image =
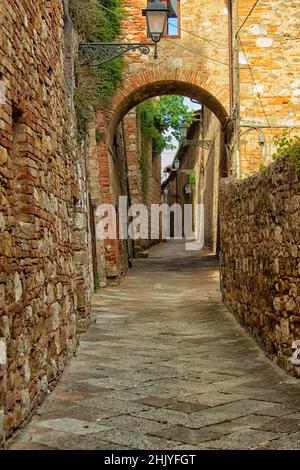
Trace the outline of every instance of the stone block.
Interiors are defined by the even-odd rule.
[[[1,366],[5,366],[7,362],[7,353],[6,342],[4,338],[0,338],[0,369],[1,367]]]
[[[23,288],[21,279],[20,274],[16,272],[14,278],[14,285],[15,301],[18,302],[22,299],[23,293]]]
[[[119,271],[117,267],[118,266],[110,266],[112,267],[107,267],[106,270],[107,278],[115,278],[119,277]]]

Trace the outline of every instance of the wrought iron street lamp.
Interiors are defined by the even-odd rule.
[[[185,123],[181,124],[181,125],[179,129],[181,138],[184,139],[187,137],[188,128],[186,124]]]
[[[142,13],[146,17],[147,21],[147,28],[148,34],[154,43],[155,45],[155,52],[154,56],[156,60],[158,56],[157,46],[163,35],[166,27],[167,19],[170,13],[170,11],[166,3],[159,0],[154,0],[148,4],[147,9],[144,9]]]
[[[202,148],[209,150],[213,150],[214,148],[214,141],[210,140],[200,140],[194,139],[190,140],[186,140],[187,135],[188,131],[188,128],[186,124],[182,124],[179,129],[180,131],[180,135],[183,141],[183,145],[193,144],[197,145]]]
[[[186,195],[190,195],[192,192],[191,186],[189,183],[185,185],[184,190]]]
[[[186,140],[187,135],[188,131],[188,127],[184,122],[180,127],[179,129],[181,138],[182,138],[183,142],[184,145],[193,144],[197,145],[200,147],[209,150],[213,150],[215,145],[214,141],[210,140],[198,140],[194,139],[190,140]]]
[[[180,160],[176,157],[173,162],[175,168],[176,174],[176,202],[178,205],[179,201],[179,185],[178,174],[180,166]]]
[[[180,167],[180,160],[176,157],[173,162],[175,170],[178,171]]]
[[[102,65],[114,59],[134,50],[138,50],[143,54],[149,54],[151,43],[119,43],[115,42],[111,43],[90,43],[84,42],[79,45],[79,56],[80,64],[86,66],[97,66]],[[147,29],[148,35],[153,42],[155,47],[154,58],[158,58],[157,46],[162,37],[165,30],[168,17],[176,15],[176,13],[170,1],[167,3],[160,0],[149,0],[147,8],[142,11],[143,16],[146,16],[147,22]]]

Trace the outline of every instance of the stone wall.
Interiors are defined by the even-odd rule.
[[[300,173],[284,159],[272,164],[266,171],[241,181],[226,179],[221,181],[220,196],[220,218],[222,265],[221,273],[223,298],[227,307],[263,346],[274,361],[295,375],[300,376],[300,364],[290,362],[294,351],[292,342],[300,340],[300,223],[299,215],[300,207]]]
[[[227,175],[226,158],[226,154],[224,146],[224,137],[221,128],[220,123],[214,114],[208,108],[203,108],[201,118],[202,122],[200,134],[200,141],[202,141],[202,146],[200,146],[200,157],[197,162],[196,167],[196,177],[195,200],[204,204],[204,230],[205,244],[213,253],[217,252],[219,243],[218,236],[218,225],[219,179]]]
[[[73,75],[73,52],[76,39],[67,20],[62,0],[47,2],[24,0],[16,2],[2,0],[0,20],[0,272],[0,443],[13,432],[56,384],[67,360],[77,347],[78,333],[88,323],[91,283],[89,268],[86,168],[84,150],[77,147],[76,122],[72,99]]]
[[[218,194],[219,178],[226,175],[225,151],[223,143],[223,138],[220,123],[216,117],[209,109],[202,107],[196,114],[196,121],[189,127],[187,138],[187,144],[181,147],[177,154],[180,161],[180,167],[178,177],[178,201],[184,208],[184,204],[194,204],[194,223],[197,216],[196,204],[204,204],[204,226],[205,246],[211,249],[215,253],[217,249],[218,241]],[[176,173],[172,172],[169,177],[166,187],[168,188],[168,196],[164,198],[167,203],[171,205],[176,202]],[[191,193],[186,193],[186,185],[190,186]],[[191,179],[190,175],[194,175],[194,183],[190,184]]]
[[[269,163],[274,150],[273,137],[287,127],[294,129],[300,126],[300,83],[299,78],[300,68],[299,55],[300,51],[299,32],[300,10],[300,0],[287,1],[283,0],[265,0],[259,2],[239,32],[237,44],[237,52],[236,63],[239,67],[236,86],[236,91],[239,96],[241,128],[240,151],[242,176],[246,176],[259,170],[261,164]],[[237,24],[236,28],[240,27],[255,3],[251,0],[240,0],[233,2]],[[264,144],[260,144],[262,135],[264,139]]]
[[[101,239],[97,234],[98,230],[97,228],[105,216],[101,211],[101,204],[107,204],[114,208],[116,212],[116,220],[118,223],[119,213],[119,196],[126,196],[128,191],[127,184],[127,179],[124,135],[122,123],[117,127],[114,139],[113,145],[108,148],[107,141],[107,122],[105,112],[99,111],[96,115],[94,121],[89,125],[88,154],[88,162],[89,184],[91,195],[90,220],[91,224],[92,260],[94,271],[94,284],[96,289],[104,287],[109,283],[118,283],[121,276],[126,273],[128,266],[129,248],[126,240],[112,239]]]

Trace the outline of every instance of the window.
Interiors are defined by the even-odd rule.
[[[178,17],[176,18],[168,18],[167,26],[165,36],[169,37],[178,38],[181,36],[180,31],[181,9],[180,11],[180,0],[177,0],[178,4]]]

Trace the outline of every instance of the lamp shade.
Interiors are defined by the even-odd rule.
[[[187,137],[188,128],[186,124],[184,123],[182,124],[181,124],[179,129],[181,138],[183,139]]]
[[[179,170],[180,166],[180,160],[176,157],[173,162],[174,166],[176,170]]]
[[[187,194],[187,195],[192,193],[191,186],[190,184],[186,184],[184,190],[185,190],[185,194]]]
[[[148,3],[147,9],[143,10],[143,16],[146,16],[147,22],[148,33],[154,43],[159,42],[165,30],[167,19],[169,14],[169,10],[166,3],[158,0],[153,1]]]

